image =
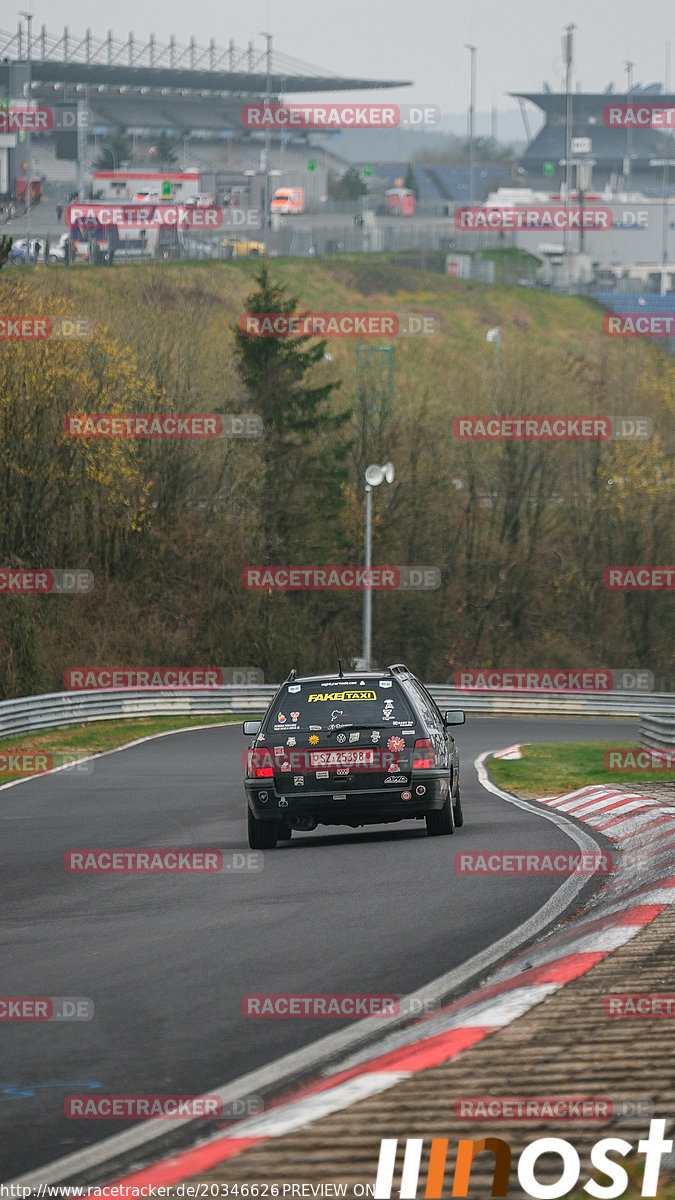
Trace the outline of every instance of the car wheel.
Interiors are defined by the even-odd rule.
[[[436,836],[453,834],[455,826],[454,813],[451,794],[449,790],[442,808],[443,809],[426,813],[425,819],[428,836]]]
[[[274,849],[276,847],[278,826],[276,822],[256,819],[249,808],[247,813],[248,819],[248,840],[250,848],[256,850]]]
[[[463,813],[461,803],[460,790],[458,786],[455,797],[453,807],[454,811],[454,823],[456,828],[463,826]]]

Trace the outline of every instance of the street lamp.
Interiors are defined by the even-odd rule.
[[[30,243],[31,219],[32,182],[31,175],[31,134],[29,121],[29,127],[26,132],[26,152],[27,166],[25,199],[26,203],[26,262],[29,266],[31,259],[31,248]],[[24,93],[27,98],[29,107],[31,100],[31,29],[33,14],[22,10],[19,15],[26,18],[28,27],[27,40],[27,80],[24,86]]]
[[[649,163],[650,167],[663,166],[662,201],[662,265],[660,295],[666,295],[665,281],[666,277],[665,269],[668,261],[668,207],[669,167],[675,166],[675,159],[650,159]]]
[[[264,234],[263,238],[266,256],[269,251],[269,211],[270,207],[269,184],[269,156],[270,140],[268,122],[265,126],[264,151],[264,168],[265,172],[264,187]],[[269,109],[270,101],[270,83],[272,48],[272,33],[261,31],[259,35],[266,38],[266,76],[265,109]]]
[[[383,466],[373,464],[369,465],[365,472],[365,548],[364,563],[366,570],[370,571],[372,553],[371,549],[372,489],[385,480],[390,484],[394,479],[394,468],[392,462],[388,462]],[[363,611],[363,631],[362,664],[360,669],[366,671],[371,669],[372,611],[372,590],[370,586],[370,578],[369,573],[366,577],[366,586],[364,590]]]
[[[477,48],[469,43],[463,46],[470,51],[471,59],[470,88],[469,129],[469,202],[472,207],[474,203],[474,148],[475,126],[476,80],[476,70],[475,63]]]
[[[565,120],[565,192],[564,205],[566,213],[570,202],[571,180],[571,142],[573,126],[573,110],[571,84],[574,48],[574,31],[577,25],[573,24],[566,26],[565,35],[562,40],[563,55],[565,64],[565,87],[566,97]],[[569,238],[568,221],[565,220],[563,236],[566,275],[569,283],[569,262],[567,257],[569,250]]]
[[[494,327],[489,329],[486,335],[486,341],[495,345],[495,380],[493,405],[495,415],[499,415],[500,379],[500,359],[501,337],[502,331],[501,327]]]

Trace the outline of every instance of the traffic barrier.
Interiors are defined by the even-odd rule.
[[[670,696],[670,703],[664,711],[645,712],[641,717],[640,726],[640,745],[649,748],[666,749],[675,748],[675,704]]]
[[[62,692],[9,700],[0,702],[0,737],[29,733],[38,730],[102,720],[179,714],[192,715],[262,714],[272,699],[279,684],[231,685],[207,690],[100,689],[89,692]],[[672,693],[617,692],[597,694],[543,694],[518,692],[482,693],[463,692],[450,685],[427,684],[428,689],[441,710],[460,708],[470,713],[518,716],[614,716],[626,719],[641,719],[641,745],[667,747],[674,745],[675,718]]]

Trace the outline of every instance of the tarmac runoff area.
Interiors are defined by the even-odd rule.
[[[610,1136],[630,1144],[624,1159],[615,1149],[610,1157],[630,1173],[630,1195],[641,1195],[646,1154],[637,1145],[650,1136],[650,1120],[664,1119],[663,1138],[673,1135],[675,1022],[652,1004],[655,1014],[627,1020],[631,1005],[623,1001],[624,1019],[617,1019],[617,996],[667,995],[675,974],[675,783],[660,783],[635,792],[621,786],[588,788],[535,802],[572,815],[620,847],[618,870],[584,909],[491,972],[477,989],[403,1030],[393,1031],[377,1045],[333,1064],[329,1073],[268,1104],[265,1114],[231,1124],[193,1148],[109,1183],[163,1186],[168,1196],[237,1195],[244,1184],[259,1184],[258,1195],[296,1196],[341,1194],[333,1188],[346,1185],[346,1197],[373,1193],[382,1139],[399,1139],[391,1195],[398,1197],[405,1139],[424,1139],[417,1194],[423,1196],[432,1138],[449,1139],[443,1195],[450,1195],[459,1139],[499,1138],[508,1143],[513,1155],[507,1197],[532,1197],[533,1191],[521,1188],[516,1171],[523,1150],[539,1138],[565,1139],[581,1159],[577,1183],[554,1195],[578,1195],[594,1175],[606,1189],[610,1178],[594,1171],[589,1156],[594,1144]],[[475,1158],[469,1190],[454,1193],[482,1200],[491,1194],[495,1158],[488,1152]],[[561,1179],[562,1159],[557,1155],[539,1158],[534,1174],[543,1188]],[[671,1150],[657,1156],[657,1194],[675,1183],[675,1154]],[[503,1119],[485,1119],[477,1097],[489,1102],[501,1097]],[[524,1116],[516,1101],[539,1099],[539,1116]],[[546,1119],[550,1105],[567,1097],[560,1119]],[[613,1195],[627,1195],[626,1181]]]

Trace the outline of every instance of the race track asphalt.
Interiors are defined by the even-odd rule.
[[[457,850],[564,850],[575,845],[559,828],[482,790],[472,764],[478,753],[518,742],[600,739],[637,743],[637,725],[629,721],[469,717],[456,734],[461,756],[464,827],[452,837],[427,838],[423,822],[411,822],[357,830],[320,827],[264,854],[263,870],[203,875],[90,875],[67,873],[63,857],[68,849],[172,847],[248,852],[240,757],[247,743],[239,726],[198,729],[150,741],[94,760],[90,773],[42,776],[0,792],[0,856],[2,875],[1,996],[84,996],[94,1000],[95,1018],[87,1022],[0,1022],[0,1180],[8,1180],[125,1128],[124,1120],[68,1120],[63,1101],[70,1094],[200,1094],[344,1026],[343,1020],[245,1018],[240,1003],[247,993],[407,993],[465,961],[533,915],[555,891],[561,879],[458,876],[452,863]]]

